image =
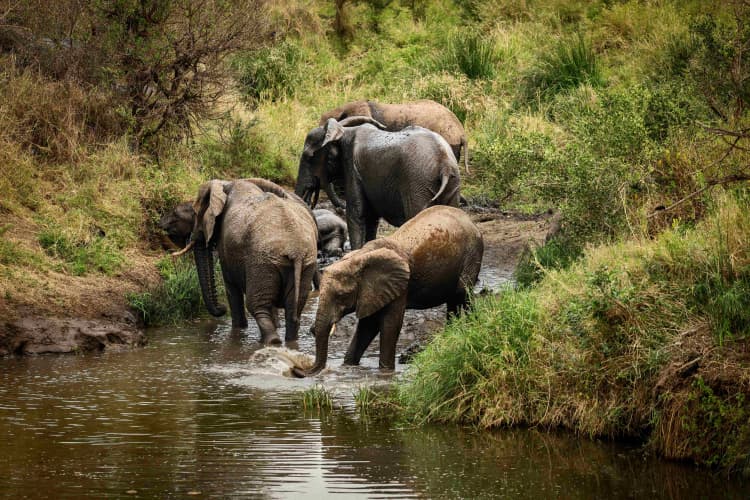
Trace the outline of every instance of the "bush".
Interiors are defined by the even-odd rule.
[[[188,259],[175,260],[171,258],[164,258],[159,262],[158,267],[163,281],[150,291],[130,294],[126,297],[130,305],[136,312],[145,326],[153,326],[172,323],[199,316],[202,310],[202,303],[200,286],[195,265]],[[221,280],[217,280],[217,286]]]
[[[558,238],[553,238],[543,246],[525,252],[522,256],[514,272],[514,276],[519,286],[524,288],[529,287],[541,280],[547,271],[557,269],[566,269],[581,255],[582,249],[568,241]]]
[[[217,178],[230,179],[248,177],[261,177],[277,182],[290,182],[294,179],[287,159],[280,152],[269,150],[266,139],[258,133],[256,120],[245,122],[241,120],[227,119],[220,125],[218,135],[210,135],[203,138],[196,147],[202,166],[201,170],[207,178]]]

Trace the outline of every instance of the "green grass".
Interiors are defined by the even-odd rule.
[[[706,465],[735,468],[747,466],[747,450],[734,444],[748,441],[747,368],[742,349],[750,335],[747,286],[750,266],[750,204],[741,197],[726,196],[717,200],[717,212],[694,228],[674,228],[653,239],[587,249],[582,258],[565,269],[549,269],[534,287],[505,290],[495,297],[477,299],[473,312],[450,323],[423,352],[417,355],[395,398],[406,414],[419,421],[455,422],[489,427],[508,425],[564,426],[584,435],[639,438],[663,455],[687,458]],[[675,366],[688,366],[691,359],[696,368],[688,372],[675,371]]]
[[[464,74],[470,79],[492,79],[497,73],[497,67],[500,62],[500,56],[496,48],[493,37],[485,33],[460,31],[450,37],[443,57],[445,67],[458,70]]]
[[[324,387],[319,385],[316,385],[302,392],[301,398],[302,406],[305,411],[315,411],[319,412],[326,411],[330,411],[333,407],[333,400],[330,391]]]
[[[92,272],[99,272],[110,275],[120,270],[124,260],[122,255],[108,238],[100,236],[93,236],[87,241],[74,241],[61,228],[53,226],[41,231],[38,237],[38,241],[46,253],[51,257],[62,260],[65,269],[74,275],[79,276]]]
[[[185,257],[175,260],[166,256],[158,265],[162,278],[162,282],[150,291],[129,294],[127,297],[130,307],[135,310],[145,326],[151,326],[174,323],[199,316],[203,311],[200,287],[195,266],[190,259]]]
[[[542,54],[537,67],[528,79],[529,95],[538,95],[547,100],[563,90],[586,84],[596,87],[605,84],[599,59],[590,44],[582,33],[578,33],[575,37],[560,40],[550,51]]]

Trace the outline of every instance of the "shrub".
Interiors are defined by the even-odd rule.
[[[128,294],[127,300],[143,322],[144,326],[152,326],[177,322],[183,320],[197,317],[201,311],[201,292],[195,265],[188,259],[175,260],[171,258],[164,258],[159,262],[158,267],[163,281],[150,291]]]
[[[265,137],[258,132],[256,120],[245,122],[241,120],[234,120],[230,118],[222,122],[217,135],[210,135],[205,137],[198,143],[196,148],[202,164],[201,170],[206,177],[229,179],[248,177],[260,177],[279,182],[291,182],[294,177],[291,173],[291,167],[289,159],[278,151],[272,150],[269,146]]]
[[[524,287],[529,287],[543,278],[546,271],[556,269],[565,269],[577,259],[581,254],[582,250],[579,245],[575,245],[569,241],[559,238],[554,238],[542,246],[525,252],[522,256],[514,272],[514,276],[519,286]]]

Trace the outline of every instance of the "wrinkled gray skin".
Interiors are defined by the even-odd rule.
[[[316,209],[309,212],[315,217],[318,234],[318,249],[328,256],[341,256],[347,236],[346,223],[339,217],[327,209]],[[162,216],[158,225],[165,232],[172,243],[179,248],[183,248],[188,244],[195,220],[195,213],[192,202],[185,202],[178,205],[170,212]],[[307,209],[308,208],[304,201],[293,193],[289,193],[279,186],[267,180],[255,178],[242,179],[254,183],[266,192],[271,192],[281,197],[288,197]]]
[[[331,183],[336,179],[343,178],[347,202],[346,215],[351,249],[359,249],[366,242],[375,238],[380,217],[397,227],[431,205],[459,206],[460,177],[455,157],[446,141],[440,135],[421,127],[410,127],[398,132],[386,132],[381,125],[367,117],[352,117],[340,122],[330,118],[324,126],[315,128],[307,135],[300,163],[295,193],[314,207],[321,188],[327,192],[332,202],[336,203]]]
[[[202,185],[193,206],[196,216],[192,238],[195,242],[194,255],[204,301],[210,313],[218,317],[227,311],[217,303],[213,266],[212,248],[217,249],[232,317],[232,326],[242,328],[247,326],[245,306],[255,319],[261,332],[261,342],[265,344],[281,344],[277,331],[277,308],[284,308],[286,321],[286,342],[294,341],[298,338],[299,318],[306,301],[317,266],[317,232],[314,219],[305,207],[288,197],[281,197],[263,190],[255,183],[243,180],[233,181],[212,180]]]
[[[347,237],[347,228],[346,224],[342,219],[332,212],[326,209],[316,209],[312,211],[318,227],[318,244],[319,248],[325,255],[332,256],[339,256],[343,255],[344,247]]]
[[[445,206],[435,206],[422,211],[390,236],[372,241],[359,250],[351,252],[327,268],[322,278],[318,309],[313,329],[316,345],[316,358],[314,367],[308,371],[295,369],[294,374],[299,377],[313,375],[325,368],[327,362],[328,342],[331,328],[345,315],[355,311],[359,319],[356,330],[344,359],[345,364],[356,365],[376,335],[381,334],[379,365],[381,369],[394,370],[396,344],[401,330],[405,309],[426,309],[446,303],[449,316],[467,308],[469,291],[476,282],[483,255],[483,240],[479,230],[461,209]]]
[[[447,108],[433,100],[422,100],[398,104],[389,104],[366,100],[347,102],[339,107],[322,114],[319,125],[323,125],[331,118],[340,121],[353,116],[362,116],[369,117],[383,124],[388,131],[398,131],[410,126],[421,126],[439,134],[448,142],[457,160],[461,159],[461,149],[464,149],[464,165],[468,174],[469,170],[467,142],[465,130],[459,119]]]

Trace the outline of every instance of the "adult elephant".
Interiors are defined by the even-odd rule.
[[[271,181],[258,178],[248,178],[243,180],[255,184],[264,191],[275,194],[282,198],[289,198],[307,209],[314,218],[316,223],[318,234],[318,249],[327,255],[338,256],[342,255],[347,233],[346,224],[342,219],[328,210],[322,209],[310,210],[305,202],[294,193],[290,193]],[[166,234],[173,245],[181,249],[187,247],[195,222],[195,213],[192,202],[185,202],[179,204],[173,209],[161,217],[158,225]]]
[[[300,315],[305,304],[317,266],[317,232],[315,222],[308,209],[288,197],[281,197],[260,188],[257,183],[244,180],[231,181],[213,180],[201,185],[194,204],[195,222],[191,243],[186,250],[192,245],[204,302],[213,316],[222,316],[227,310],[217,302],[213,263],[213,248],[217,249],[230,308],[233,327],[247,327],[245,307],[254,317],[261,332],[261,341],[265,344],[281,344],[277,332],[277,308],[285,308],[286,328],[285,341],[297,340]]]
[[[295,193],[315,207],[321,187],[325,189],[334,204],[336,197],[330,184],[339,178],[343,180],[347,200],[346,215],[351,249],[357,249],[375,237],[380,217],[398,227],[424,209],[432,205],[458,206],[460,197],[460,176],[455,157],[446,141],[439,135],[422,127],[409,127],[397,132],[386,131],[383,125],[368,117],[352,117],[339,122],[333,119],[314,129],[307,135],[300,161]]]
[[[438,206],[426,209],[389,236],[372,241],[359,250],[347,254],[342,260],[329,266],[322,277],[319,304],[313,329],[315,335],[316,355],[314,367],[309,371],[297,369],[293,372],[300,377],[316,374],[326,366],[329,336],[338,321],[346,314],[356,312],[359,322],[344,359],[344,364],[356,365],[375,336],[380,333],[380,368],[394,369],[396,344],[400,333],[405,309],[425,309],[447,303],[448,315],[454,314],[467,306],[469,290],[476,282],[483,255],[483,240],[479,230],[464,212],[454,207]]]
[[[363,116],[372,118],[381,123],[390,131],[398,131],[410,126],[421,126],[439,134],[448,142],[457,160],[460,160],[462,147],[465,170],[469,173],[467,140],[464,127],[454,113],[444,106],[432,100],[421,100],[399,104],[389,104],[366,100],[347,102],[341,106],[323,113],[318,124],[323,125],[331,118],[339,121],[352,116]]]

